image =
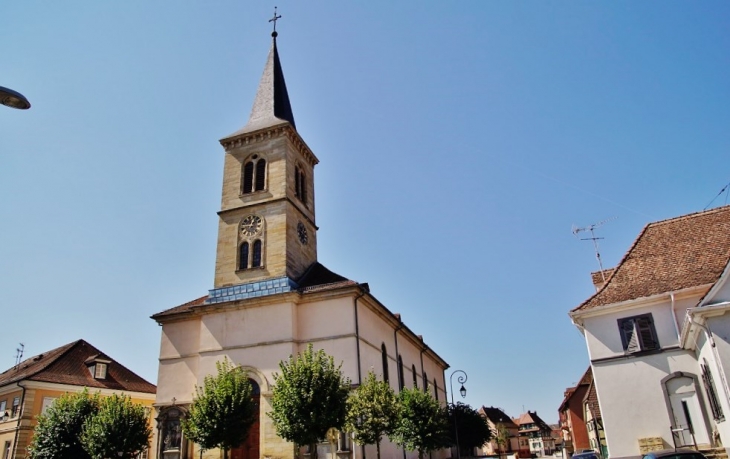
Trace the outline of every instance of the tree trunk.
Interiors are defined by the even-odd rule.
[[[424,459],[423,456],[423,450],[419,449],[418,451],[419,459]]]
[[[376,443],[377,457],[377,459],[380,459],[380,443],[379,439]]]
[[[228,449],[224,447],[223,450],[223,459],[228,459]]]
[[[310,459],[318,459],[317,443],[313,443],[311,444],[310,445]]]

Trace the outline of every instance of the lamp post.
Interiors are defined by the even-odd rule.
[[[462,385],[459,391],[463,399],[466,395],[466,389],[463,384],[467,381],[467,374],[462,370],[455,370],[450,377],[451,402],[454,413],[454,418],[455,436],[457,451],[457,458],[461,459],[458,432],[458,426],[456,416],[457,415],[456,406],[454,402],[453,379],[454,375],[458,373],[457,382]]]
[[[21,94],[11,89],[0,86],[0,103],[9,107],[19,109],[27,109],[31,107],[31,105],[27,98]]]

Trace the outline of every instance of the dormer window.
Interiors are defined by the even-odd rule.
[[[108,364],[112,362],[99,356],[93,356],[85,361],[90,373],[93,378],[98,380],[102,380],[106,379],[108,371]]]

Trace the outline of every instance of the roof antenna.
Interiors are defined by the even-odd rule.
[[[595,236],[594,230],[599,227],[608,222],[617,218],[618,217],[612,217],[591,225],[587,227],[579,228],[574,225],[572,227],[572,232],[577,238],[579,233],[585,231],[590,231],[591,237],[584,238],[580,238],[580,240],[589,240],[593,241],[595,251],[597,260],[599,265],[601,276],[604,283],[606,282],[606,279],[597,241],[604,238]]]
[[[703,210],[704,211],[708,209],[717,198],[727,191],[727,193],[725,197],[725,204],[727,204],[728,198],[730,194],[730,190],[728,188],[730,187],[730,183],[727,183],[719,192],[710,202]]]
[[[15,368],[16,370],[18,366],[22,360],[24,349],[24,344],[19,342],[19,346],[20,347],[16,348],[16,357]]]

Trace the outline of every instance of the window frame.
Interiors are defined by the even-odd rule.
[[[619,330],[623,350],[625,354],[636,354],[661,350],[661,346],[659,341],[654,322],[652,312],[643,314],[617,319],[617,323]],[[647,338],[651,339],[652,343],[647,343]]]
[[[268,187],[268,161],[262,156],[258,154],[254,154],[246,159],[241,166],[241,179],[240,192],[241,196],[254,194],[267,191]]]

